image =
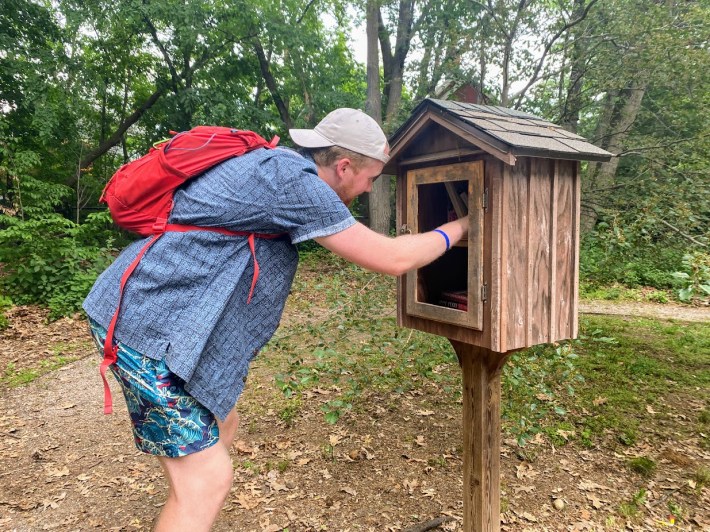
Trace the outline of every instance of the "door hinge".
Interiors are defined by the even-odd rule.
[[[488,188],[484,188],[483,197],[483,209],[486,210],[488,209],[488,198],[489,194],[488,192]]]
[[[485,282],[481,287],[481,299],[483,302],[487,301],[487,285]]]

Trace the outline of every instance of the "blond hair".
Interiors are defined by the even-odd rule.
[[[309,150],[311,155],[318,166],[324,167],[328,167],[340,160],[344,158],[350,159],[352,165],[357,172],[374,159],[339,146],[330,146],[323,148],[315,148]]]

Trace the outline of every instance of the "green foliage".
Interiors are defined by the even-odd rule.
[[[9,326],[9,321],[6,315],[5,316],[5,311],[12,307],[13,304],[11,299],[3,295],[0,295],[0,331],[1,331]]]
[[[10,387],[15,387],[27,384],[35,380],[39,377],[45,374],[56,370],[76,360],[80,357],[75,356],[54,355],[49,358],[41,360],[38,366],[29,368],[17,369],[12,362],[5,369],[4,374],[0,375],[0,384],[5,384]]]
[[[655,461],[645,456],[641,456],[627,460],[627,466],[633,471],[645,477],[650,477],[655,470],[657,466]]]
[[[33,219],[24,221],[8,217],[3,218],[6,228],[0,231],[0,261],[3,265],[3,273],[0,277],[0,287],[18,304],[33,303],[47,305],[50,309],[52,318],[77,311],[97,276],[112,260],[111,249],[112,237],[107,237],[107,213],[90,216],[86,224],[77,225],[58,215],[50,215],[38,220]]]
[[[309,269],[320,273],[306,284],[297,278],[293,290],[315,291],[328,309],[326,321],[310,324],[307,318],[290,328],[288,333],[277,334],[265,348],[284,354],[285,364],[281,370],[276,372],[275,383],[286,398],[297,401],[307,392],[317,387],[324,395],[320,408],[327,423],[339,423],[351,411],[361,405],[363,395],[375,390],[386,393],[403,394],[410,390],[417,381],[451,384],[451,389],[458,393],[460,387],[443,376],[440,368],[449,364],[455,359],[451,346],[446,339],[399,330],[390,316],[393,303],[394,279],[372,274],[349,264],[321,249],[304,255],[302,263],[310,264]],[[309,312],[306,304],[302,312]],[[295,303],[297,312],[300,298]],[[327,391],[337,389],[334,395]]]
[[[696,483],[696,489],[701,491],[703,487],[710,486],[710,468],[704,466],[700,466],[693,475],[693,479]]]
[[[589,412],[578,420],[577,434],[583,434],[589,446],[605,441],[611,445],[632,446],[647,435],[643,421],[648,406],[657,404],[661,396],[683,390],[708,390],[710,385],[710,328],[707,324],[667,323],[644,319],[628,319],[609,317],[584,316],[580,321],[580,336],[577,350],[580,356],[576,365],[578,370],[592,386],[581,384],[577,387],[576,408],[584,408]]]
[[[672,272],[680,269],[685,248],[681,246],[656,245],[648,240],[641,238],[633,231],[612,220],[610,223],[600,222],[592,233],[586,235],[582,242],[580,256],[580,277],[590,286],[606,286],[618,283],[627,287],[652,287],[660,289],[674,288],[677,284]]]
[[[687,301],[696,300],[707,303],[710,298],[710,254],[705,252],[696,251],[683,256],[682,265],[682,270],[673,274],[676,279],[679,279],[683,286],[678,292],[680,300]]]
[[[633,495],[630,501],[622,503],[620,506],[619,511],[623,516],[628,517],[635,517],[643,506],[645,502],[647,493],[645,489],[641,488]]]
[[[503,418],[507,423],[508,429],[517,439],[521,446],[541,429],[542,422],[553,417],[564,419],[568,412],[564,405],[566,399],[575,395],[575,388],[585,380],[575,367],[575,362],[578,356],[575,352],[573,342],[567,342],[561,345],[541,345],[513,354],[504,368],[503,379]],[[555,430],[551,433],[557,435],[566,433]]]

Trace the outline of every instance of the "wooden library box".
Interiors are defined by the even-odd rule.
[[[391,156],[384,173],[396,175],[398,233],[424,233],[462,215],[469,214],[469,235],[432,264],[402,276],[398,282],[398,324],[502,353],[538,344],[573,338],[577,336],[577,296],[579,251],[580,187],[580,160],[607,161],[611,155],[578,136],[540,118],[506,108],[431,99],[424,100],[414,111],[411,117],[391,138]]]

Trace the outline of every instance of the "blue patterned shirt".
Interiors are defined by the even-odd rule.
[[[288,149],[273,149],[260,149],[226,161],[189,182],[175,193],[170,223],[226,228],[231,230],[264,233],[286,233],[279,239],[256,239],[256,253],[260,272],[251,303],[246,304],[252,280],[253,264],[246,237],[227,236],[207,231],[164,234],[147,252],[126,285],[115,335],[116,339],[151,358],[165,361],[170,370],[185,381],[187,391],[222,420],[234,406],[243,388],[250,362],[276,331],[297,268],[298,254],[294,244],[318,237],[335,234],[353,225],[355,221],[348,209],[329,186],[319,178],[314,162]],[[140,240],[129,245],[106,271],[100,275],[83,306],[88,315],[106,329],[116,307],[121,276],[147,240]]]

